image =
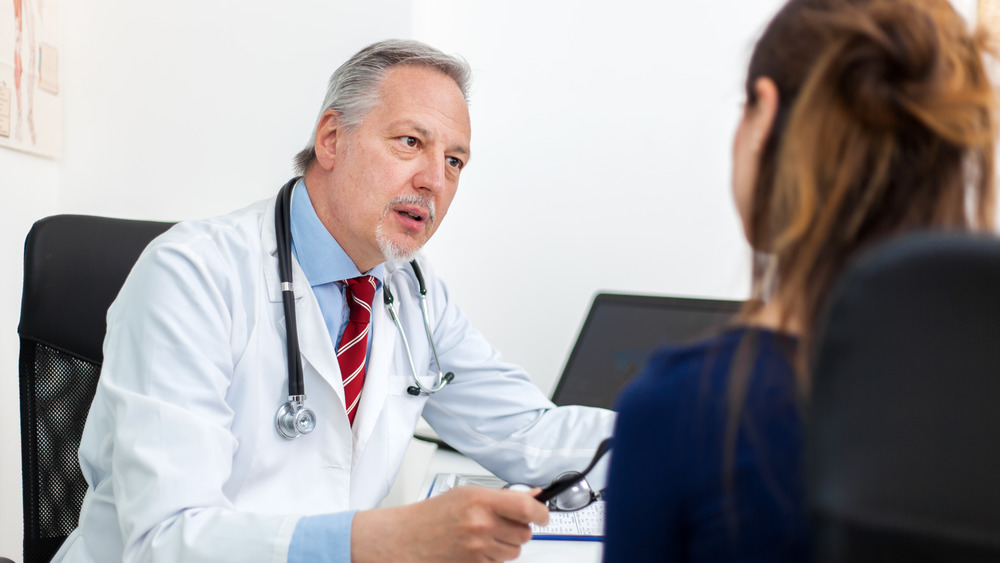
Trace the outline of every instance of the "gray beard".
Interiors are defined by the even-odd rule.
[[[403,264],[412,260],[417,256],[422,245],[419,245],[415,248],[409,249],[405,249],[396,244],[385,235],[382,230],[381,225],[376,230],[376,240],[378,244],[385,261],[396,265]]]
[[[430,226],[436,218],[434,203],[431,199],[412,194],[394,198],[387,206],[376,228],[376,241],[385,260],[393,264],[404,264],[415,259],[426,240],[412,248],[404,248],[390,240],[383,230],[384,220],[391,211],[392,207],[399,204],[420,205],[428,209],[429,215],[426,229]]]

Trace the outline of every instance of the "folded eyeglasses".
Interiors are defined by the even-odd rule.
[[[545,504],[552,511],[570,512],[582,509],[603,497],[603,491],[594,491],[584,477],[592,470],[597,463],[612,447],[612,438],[606,438],[598,446],[594,456],[587,467],[582,472],[571,471],[561,474],[535,496],[536,500]],[[505,488],[522,491],[529,491],[534,488],[527,484],[516,483],[506,485]]]

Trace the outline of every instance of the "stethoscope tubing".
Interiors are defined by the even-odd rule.
[[[281,289],[286,329],[286,340],[288,372],[288,397],[304,396],[303,370],[298,342],[295,310],[294,287],[292,283],[290,211],[292,189],[297,181],[297,176],[283,186],[276,201],[275,216],[275,226],[278,249],[279,280],[281,284]]]
[[[414,272],[417,283],[423,323],[425,331],[438,372],[436,383],[430,387],[426,387],[420,382],[412,355],[410,346],[401,322],[394,305],[394,299],[391,289],[391,279],[396,272],[387,275],[383,290],[383,298],[385,306],[401,337],[408,360],[415,385],[407,388],[407,392],[412,396],[425,395],[431,395],[440,391],[451,382],[454,377],[452,372],[443,373],[436,349],[429,321],[429,313],[426,299],[427,291],[422,272],[416,260],[412,260],[410,264]]]

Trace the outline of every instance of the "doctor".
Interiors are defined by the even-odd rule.
[[[77,529],[67,540],[54,561],[280,562],[285,561],[499,561],[514,558],[530,536],[529,523],[546,523],[548,511],[528,493],[461,488],[413,505],[374,510],[388,491],[421,413],[441,437],[506,480],[545,484],[563,471],[582,468],[614,424],[612,412],[580,407],[553,407],[519,367],[507,363],[468,322],[426,260],[421,260],[431,341],[425,333],[416,276],[409,263],[445,217],[471,153],[467,97],[469,70],[465,62],[413,41],[385,41],[362,50],[334,73],[312,140],[295,160],[303,177],[291,183],[290,209],[278,209],[278,223],[287,212],[291,235],[291,285],[279,279],[275,200],[269,199],[220,218],[180,223],[146,248],[109,312],[104,366],[79,451],[83,472],[89,486]],[[315,416],[290,430],[312,430],[292,439],[276,428],[276,412],[288,399],[287,327],[296,326],[306,398],[292,407],[309,408]],[[383,303],[390,288],[403,331],[398,330]],[[283,293],[293,295],[294,326],[283,311]],[[455,375],[443,388],[435,353],[442,369]],[[413,394],[414,378],[433,392]]]

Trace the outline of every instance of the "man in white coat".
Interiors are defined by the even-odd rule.
[[[103,370],[81,444],[80,460],[89,487],[77,528],[62,547],[55,561],[273,562],[278,561],[497,561],[513,559],[530,536],[530,523],[546,523],[548,510],[529,493],[463,487],[412,505],[375,509],[390,488],[421,413],[443,439],[506,480],[543,485],[562,472],[585,467],[600,440],[612,433],[613,413],[599,409],[553,406],[519,367],[506,363],[464,317],[428,264],[422,263],[427,290],[427,317],[434,344],[426,337],[414,270],[408,264],[445,217],[471,153],[466,63],[415,41],[386,41],[363,49],[334,74],[311,142],[296,158],[302,178],[293,181],[289,208],[278,207],[280,220],[287,213],[291,235],[291,287],[279,280],[274,201],[264,201],[220,218],[180,223],[148,246],[109,311]],[[311,432],[290,440],[277,430],[275,413],[289,397],[283,290],[293,289],[303,380],[316,422]],[[416,393],[415,378],[427,389],[441,386],[435,352],[442,368],[456,376],[437,393]],[[382,303],[390,288],[403,330],[398,330]],[[370,290],[357,289],[351,280],[362,280]]]

